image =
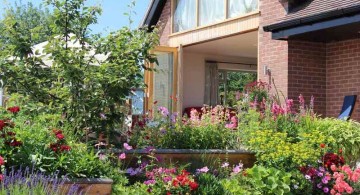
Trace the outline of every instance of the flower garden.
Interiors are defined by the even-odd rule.
[[[275,87],[260,81],[248,84],[243,93],[236,93],[237,108],[228,109],[221,106],[212,107],[204,106],[201,111],[192,110],[190,116],[173,113],[155,102],[150,110],[129,128],[124,123],[130,108],[127,101],[136,88],[146,88],[143,82],[143,71],[155,71],[148,64],[158,61],[151,51],[158,43],[157,31],[149,32],[145,29],[134,29],[124,28],[105,37],[87,35],[88,26],[96,22],[96,16],[102,11],[97,7],[85,7],[84,0],[69,0],[65,1],[45,1],[54,8],[51,18],[54,22],[48,33],[47,44],[41,54],[33,49],[33,38],[44,36],[38,25],[32,29],[22,29],[21,23],[10,17],[3,23],[3,35],[7,41],[0,44],[1,87],[7,90],[6,105],[0,108],[0,194],[111,194],[185,194],[230,194],[267,194],[271,195],[294,194],[329,194],[333,195],[360,194],[360,170],[357,166],[360,156],[360,123],[318,116],[314,111],[316,107],[316,97],[305,99],[300,93],[298,99],[289,99],[280,96]],[[201,151],[205,154],[195,154],[184,161],[177,161],[169,155],[160,155],[160,151],[165,149],[172,150]],[[89,188],[76,181],[96,179],[109,181],[110,189],[87,182]],[[222,156],[206,156],[207,151],[223,151]],[[230,153],[242,152],[249,155],[233,159]],[[70,41],[79,45],[72,48]],[[104,54],[104,60],[95,57]],[[255,161],[247,161],[252,156]],[[51,60],[51,65],[45,63]],[[180,157],[184,159],[185,152]]]
[[[37,194],[57,194],[61,193],[72,194],[85,193],[75,184],[68,190],[62,192],[63,179],[88,178],[109,178],[113,179],[112,194],[337,194],[360,194],[360,169],[356,168],[359,151],[360,124],[354,121],[346,121],[328,118],[321,118],[315,115],[312,109],[316,105],[313,97],[307,106],[304,99],[300,94],[298,102],[287,98],[282,105],[277,97],[266,92],[270,86],[261,82],[256,82],[247,86],[247,93],[238,98],[238,113],[233,113],[220,106],[214,108],[204,107],[201,113],[193,110],[190,117],[182,117],[175,113],[171,113],[164,107],[155,105],[153,114],[147,115],[131,129],[123,132],[120,136],[123,141],[117,152],[112,152],[115,147],[101,141],[87,142],[72,133],[60,114],[37,113],[35,105],[29,105],[23,96],[15,96],[9,99],[8,106],[1,111],[0,129],[1,133],[1,151],[0,156],[1,173],[0,177],[1,181],[0,189],[2,193],[18,194],[31,192]],[[253,152],[257,160],[252,167],[244,167],[242,162],[231,164],[226,158],[212,159],[196,169],[191,169],[189,164],[165,163],[157,156],[156,149],[245,149]],[[136,153],[136,149],[144,149],[148,152],[144,158]],[[137,158],[136,163],[128,164],[129,153]],[[256,101],[262,95],[262,101]]]

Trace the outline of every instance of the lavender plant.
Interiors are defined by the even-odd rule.
[[[56,174],[51,176],[46,175],[40,172],[35,172],[27,166],[25,169],[18,169],[16,171],[13,167],[10,171],[5,171],[3,175],[3,179],[0,184],[0,194],[3,195],[13,194],[20,195],[42,195],[65,194],[69,195],[78,194],[85,194],[82,192],[79,193],[79,186],[75,185],[71,185],[69,189],[61,188],[64,184],[64,178],[58,178]]]

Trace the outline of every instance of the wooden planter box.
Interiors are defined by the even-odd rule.
[[[245,168],[252,167],[256,160],[254,153],[246,150],[218,150],[214,149],[208,150],[182,149],[155,149],[154,152],[159,164],[167,164],[165,165],[174,164],[190,164],[189,170],[195,170],[202,167],[206,166],[219,164],[227,161],[230,165],[235,165],[239,163],[243,163]],[[133,150],[125,151],[126,155],[125,164],[129,167],[136,167],[139,155],[143,160],[147,160],[149,153],[150,152],[146,150],[141,149],[139,150]],[[120,154],[121,150],[114,153]]]
[[[64,184],[60,187],[60,191],[62,195],[66,195],[71,189],[72,187],[77,186],[77,189],[76,194],[97,195],[110,195],[112,190],[112,186],[113,180],[109,179],[93,178],[83,178],[79,179],[71,179],[65,180]]]

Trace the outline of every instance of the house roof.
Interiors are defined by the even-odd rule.
[[[278,31],[280,30],[313,23],[331,19],[338,18],[351,15],[358,14],[360,13],[360,0],[313,0],[302,5],[293,12],[288,14],[284,17],[279,20],[275,23],[263,27],[265,31],[270,32]]]
[[[147,26],[150,27],[155,26],[160,18],[162,11],[165,5],[167,0],[151,0],[147,11],[141,24],[141,27]]]

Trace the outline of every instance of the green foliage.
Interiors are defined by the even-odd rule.
[[[268,168],[261,166],[254,166],[253,168],[246,170],[246,172],[251,179],[251,182],[255,188],[262,192],[262,194],[277,195],[290,194],[290,192],[291,174],[274,168]]]
[[[261,193],[260,192],[253,189],[251,189],[251,186],[245,185],[240,182],[237,178],[232,178],[228,179],[223,179],[220,181],[224,189],[226,190],[227,194],[236,195],[240,194],[243,195],[261,195]]]
[[[148,190],[147,192],[148,186],[145,186],[147,185],[138,182],[138,183],[135,184],[130,186],[120,185],[118,185],[112,188],[115,190],[114,193],[114,194],[121,195],[147,195],[149,194]]]
[[[149,52],[158,42],[157,32],[149,33],[144,29],[131,30],[125,27],[102,38],[98,36],[90,36],[89,26],[96,23],[98,15],[102,12],[100,8],[95,6],[86,7],[83,0],[62,0],[58,1],[48,0],[47,3],[54,7],[52,33],[42,51],[35,51],[31,47],[33,43],[16,35],[18,29],[13,27],[14,20],[10,20],[6,25],[4,33],[9,35],[13,41],[5,44],[6,49],[0,52],[1,59],[0,64],[4,86],[10,93],[17,92],[30,98],[30,102],[41,103],[52,112],[62,113],[67,122],[73,127],[73,131],[82,134],[84,129],[93,131],[109,133],[121,125],[125,114],[127,114],[125,103],[133,88],[139,88],[144,87],[143,80],[143,72],[148,62],[156,62],[155,56]],[[38,32],[34,32],[37,36],[41,36]]]
[[[333,140],[325,136],[319,131],[314,131],[310,134],[306,133],[299,133],[297,139],[301,140],[294,143],[292,138],[288,137],[287,133],[277,132],[270,130],[257,130],[250,134],[251,138],[249,140],[246,144],[251,150],[256,152],[258,162],[265,165],[272,166],[285,169],[289,171],[294,168],[295,168],[309,164],[314,164],[321,157],[322,153],[320,146],[321,143],[329,143]]]
[[[36,7],[31,2],[27,2],[25,5],[22,1],[16,0],[14,6],[10,6],[6,9],[4,13],[3,18],[0,22],[0,49],[2,50],[6,48],[11,45],[17,48],[14,48],[14,52],[20,52],[24,51],[29,50],[31,46],[47,40],[53,33],[51,26],[53,22],[53,18],[48,9],[44,9],[42,6]]]
[[[329,118],[318,120],[315,123],[315,125],[317,130],[322,132],[328,137],[334,137],[334,143],[329,143],[330,147],[334,149],[341,149],[347,163],[351,165],[355,165],[356,161],[358,161],[360,157],[360,124],[355,121],[346,121],[335,119]]]
[[[220,194],[225,195],[226,193],[226,192],[223,186],[218,178],[212,174],[207,174],[201,174],[197,177],[197,181],[199,185],[199,187],[195,193],[193,194],[200,195],[218,195]]]

